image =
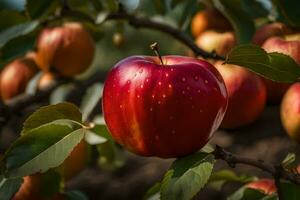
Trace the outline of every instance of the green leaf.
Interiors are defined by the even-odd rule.
[[[15,141],[5,154],[3,161],[4,161],[5,175],[7,177],[21,177],[39,172],[43,173],[49,169],[59,166],[67,157],[75,146],[81,141],[84,136],[85,130],[81,127],[79,123],[71,120],[63,119],[59,119],[32,129]]]
[[[190,155],[186,157],[177,159],[172,165],[165,175],[162,182],[161,189],[161,199],[163,200],[168,199],[177,200],[188,200],[194,197],[204,186],[208,181],[213,169],[213,167],[215,160],[212,154],[202,153],[195,153],[197,154]]]
[[[254,18],[264,17],[268,17],[270,11],[263,5],[264,3],[258,0],[241,0],[241,6],[244,11],[249,15]]]
[[[93,132],[88,130],[85,135],[85,140],[88,144],[92,145],[96,145],[104,143],[108,141],[106,138],[96,134],[96,133]]]
[[[88,88],[88,89],[85,95],[82,100],[80,107],[81,112],[82,110],[83,116],[83,121],[87,120],[89,116],[95,107],[96,106],[98,106],[100,110],[100,104],[98,104],[99,101],[102,96],[103,86],[103,84],[99,83],[97,83]]]
[[[234,29],[237,39],[238,44],[250,43],[251,40],[255,30],[254,22],[253,21],[241,8],[241,6],[239,0],[212,0],[214,4],[214,5],[223,15],[227,17]]]
[[[146,192],[146,193],[143,198],[145,200],[149,200],[160,199],[160,195],[161,183],[159,182],[155,184]]]
[[[23,182],[23,179],[21,178],[9,179],[3,178],[0,182],[0,194],[1,200],[10,200],[19,189]]]
[[[292,26],[299,27],[300,25],[300,4],[299,0],[273,0],[273,2],[278,8],[278,10],[289,24]]]
[[[69,191],[65,193],[66,199],[67,200],[88,200],[88,198],[85,194],[80,191],[76,190],[72,190],[74,191]]]
[[[26,17],[19,12],[14,10],[2,10],[0,13],[0,19],[6,19],[4,20],[0,20],[0,30],[3,30],[11,26],[18,24],[23,23],[27,20]]]
[[[39,22],[37,21],[30,21],[32,22],[28,22],[21,24],[8,28],[1,32],[0,33],[0,48],[1,48],[9,41],[17,37],[25,35],[31,32],[37,28],[39,24]]]
[[[265,197],[267,196],[261,192],[261,191],[249,188],[248,188],[245,186],[243,186],[230,196],[226,199],[229,200],[259,200]]]
[[[286,168],[294,164],[296,159],[296,155],[293,153],[288,153],[288,154],[284,159],[281,164],[284,168]]]
[[[50,0],[44,0],[40,1],[32,0],[26,0],[26,10],[31,19],[36,19],[38,18],[46,12],[46,11],[51,5],[51,4],[56,1]]]
[[[291,83],[292,82],[296,82],[300,76],[300,67],[293,59],[286,55],[274,52],[272,53],[268,53],[258,46],[252,45],[240,45],[233,48],[227,57],[225,63],[238,65],[246,68],[266,78],[270,79],[274,81]]]
[[[82,122],[82,118],[81,114],[79,110],[75,105],[70,103],[64,102],[65,103],[61,103],[42,107],[35,112],[27,118],[28,119],[24,122],[23,127],[22,134],[24,134],[29,131],[40,126],[53,121],[61,119],[67,119],[75,121],[80,123]]]
[[[256,177],[245,175],[241,175],[239,176],[232,171],[230,170],[224,169],[226,170],[221,170],[212,174],[212,176],[210,178],[209,182],[220,181],[220,180],[231,181],[245,183],[252,181],[253,181],[257,178]]]
[[[299,200],[300,194],[300,186],[298,185],[293,184],[293,183],[282,182],[280,185],[282,192],[284,198],[282,199],[293,200]]]
[[[39,191],[43,196],[44,197],[51,197],[56,194],[59,193],[60,189],[61,177],[59,173],[54,170],[49,170],[45,173],[41,174],[41,182],[40,191]]]
[[[1,59],[6,62],[10,61],[10,60],[14,59],[23,55],[30,50],[33,49],[36,38],[36,34],[30,34],[22,36],[13,39],[8,42],[2,47],[1,52]]]
[[[70,93],[74,88],[74,85],[72,84],[64,84],[62,85],[61,85],[53,91],[51,95],[50,96],[50,100],[49,98],[50,104],[55,104],[60,103],[66,101],[67,98]]]

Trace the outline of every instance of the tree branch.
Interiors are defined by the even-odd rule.
[[[178,29],[168,25],[153,21],[143,17],[139,17],[132,14],[130,14],[123,12],[119,12],[115,13],[112,13],[108,14],[104,20],[104,21],[115,20],[128,20],[129,24],[137,28],[146,28],[160,31],[168,34],[184,44],[188,47],[194,52],[196,56],[201,56],[204,58],[210,58],[214,59],[225,60],[225,58],[213,52],[207,52],[197,46],[192,39],[185,34],[185,33]],[[90,16],[86,14],[76,10],[66,10],[61,14],[64,16],[74,17],[80,19],[82,19],[91,23],[95,23],[95,20]]]
[[[234,168],[236,164],[243,164],[255,167],[260,169],[269,173],[274,177],[279,177],[283,179],[287,180],[298,185],[300,185],[300,175],[296,173],[289,172],[282,168],[280,170],[275,166],[271,164],[265,162],[261,160],[257,160],[249,158],[239,156],[226,151],[222,148],[220,146],[216,146],[216,148],[213,153],[216,158],[216,159],[220,159],[225,161],[230,167]]]

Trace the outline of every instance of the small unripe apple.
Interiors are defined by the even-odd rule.
[[[272,37],[266,40],[262,46],[268,53],[273,52],[277,52],[282,53],[288,55],[294,59],[299,65],[300,63],[300,41],[298,37],[298,39],[296,38],[300,35],[298,34],[293,34],[295,35],[291,35],[283,37]],[[276,82],[269,80],[265,80],[266,84],[267,90],[268,101],[273,102],[279,102],[282,98],[282,97],[290,85],[291,84],[285,84]]]
[[[227,105],[227,95],[225,86],[222,77],[214,67],[206,61],[194,58],[179,56],[164,56],[159,58],[150,56],[133,56],[125,59],[116,64],[109,74],[105,82],[103,96],[103,109],[104,117],[111,135],[116,141],[127,149],[137,154],[145,156],[156,156],[166,158],[183,156],[194,152],[200,149],[207,143],[222,121]]]
[[[215,62],[215,66],[223,77],[227,89],[228,95],[228,105],[226,113],[221,125],[222,128],[237,128],[246,125],[250,124],[256,120],[260,115],[265,107],[266,99],[266,91],[265,86],[260,77],[244,68],[235,65],[227,64],[222,65],[222,61]]]
[[[63,164],[58,167],[58,171],[60,172],[65,181],[69,180],[76,175],[82,170],[83,170],[87,163],[88,159],[88,148],[87,144],[83,139],[72,151],[71,153],[63,163]]]
[[[284,96],[281,105],[281,118],[282,124],[290,138],[299,143],[300,143],[300,83],[294,83],[288,90]]]
[[[191,30],[194,37],[196,37],[205,31],[211,29],[219,31],[227,31],[232,29],[231,25],[227,19],[217,10],[212,8],[208,8],[204,10],[197,13],[193,18],[191,22]]]
[[[267,195],[268,195],[272,194],[276,192],[276,188],[274,180],[265,178],[266,179],[260,179],[256,181],[250,182],[252,183],[247,184],[247,188],[255,189],[260,191]]]
[[[47,28],[42,31],[37,41],[38,57],[37,61],[39,66],[42,70],[47,72],[52,71],[65,76],[73,76],[79,74],[83,72],[89,67],[93,60],[95,48],[95,45],[93,39],[89,33],[85,30],[81,24],[73,22],[74,23],[65,23],[62,27],[57,27]]]
[[[1,96],[4,101],[7,101],[20,94],[24,92],[27,85],[30,80],[37,72],[37,67],[35,62],[32,58],[24,57],[25,58],[20,58],[15,60],[11,62],[5,66],[1,73],[0,82],[0,86]]]
[[[38,89],[42,90],[48,87],[53,83],[55,79],[55,75],[52,73],[48,72],[44,72],[41,76],[38,81]]]
[[[196,41],[197,46],[201,48],[206,51],[210,52],[214,51],[219,55],[225,56],[234,46],[236,43],[235,36],[233,32],[222,32],[224,33],[213,31],[214,30],[209,30],[202,33],[197,37],[195,43]]]
[[[276,23],[265,24],[258,28],[253,37],[252,40],[253,43],[258,45],[260,46],[269,38],[275,36],[284,36],[284,35],[292,33],[292,32],[285,24],[278,22],[274,22]]]

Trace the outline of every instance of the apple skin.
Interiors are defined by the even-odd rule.
[[[260,115],[265,107],[266,99],[266,89],[264,84],[260,77],[244,68],[234,65],[226,64],[222,65],[222,61],[215,62],[215,66],[222,76],[224,80],[227,89],[228,95],[228,105],[226,113],[221,125],[221,128],[232,129],[241,127],[250,124],[256,120]]]
[[[276,188],[275,183],[273,179],[269,179],[265,178],[264,179],[260,179],[256,181],[254,181],[248,184],[247,185],[248,188],[259,190],[265,194],[268,195],[272,194],[276,192]]]
[[[300,143],[300,83],[294,83],[288,90],[284,96],[281,105],[281,118],[282,124],[290,138],[299,143]]]
[[[205,31],[211,29],[215,30],[222,31],[232,30],[231,24],[229,22],[218,10],[212,8],[208,8],[204,10],[197,13],[196,14],[193,18],[191,22],[191,31],[194,37],[196,37]]]
[[[262,48],[268,52],[268,53],[273,52],[277,52],[282,53],[288,55],[294,59],[299,65],[300,63],[300,40],[296,40],[297,33],[293,35],[287,36],[285,38],[277,37],[272,37],[266,40],[263,45]],[[267,91],[268,101],[272,103],[276,103],[281,101],[282,97],[288,88],[289,88],[290,84],[280,83],[269,80],[265,80]]]
[[[93,39],[89,33],[85,30],[81,24],[73,22],[74,23],[66,23],[60,27],[53,27],[44,29],[39,36],[37,41],[38,57],[37,61],[39,66],[42,70],[47,72],[49,71],[56,72],[64,76],[73,76],[81,73],[85,71],[93,61],[95,46]]]
[[[103,103],[104,119],[113,138],[127,149],[137,154],[144,156],[155,156],[165,158],[178,157],[190,154],[202,148],[208,141],[214,132],[219,126],[223,118],[227,104],[227,95],[225,86],[222,78],[216,69],[210,64],[203,60],[181,56],[162,56],[164,65],[161,65],[158,57],[144,56],[133,56],[125,59],[116,64],[109,74],[104,84]]]
[[[235,36],[233,32],[222,32],[224,33],[213,31],[215,30],[209,30],[202,33],[197,37],[195,42],[197,45],[199,47],[206,51],[210,52],[215,51],[218,55],[225,56],[229,53],[230,50],[235,46],[236,42]]]
[[[38,84],[38,89],[42,90],[47,88],[53,83],[55,79],[55,75],[53,73],[47,72],[45,73],[43,73],[39,79]]]
[[[275,36],[284,36],[284,35],[292,33],[292,32],[285,24],[278,22],[274,22],[276,23],[265,24],[258,28],[254,35],[252,39],[252,43],[253,43],[260,46],[269,38]]]
[[[24,92],[27,84],[30,80],[37,72],[38,69],[34,60],[30,58],[25,57],[23,58],[16,59],[11,62],[5,66],[1,73],[0,81],[0,85],[1,97],[3,101],[7,101],[20,94]]]

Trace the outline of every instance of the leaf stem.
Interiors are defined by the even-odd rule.
[[[158,47],[158,43],[156,42],[154,42],[154,43],[150,45],[150,48],[154,51],[156,55],[159,59],[161,63],[161,65],[164,65],[163,60],[159,51]]]

